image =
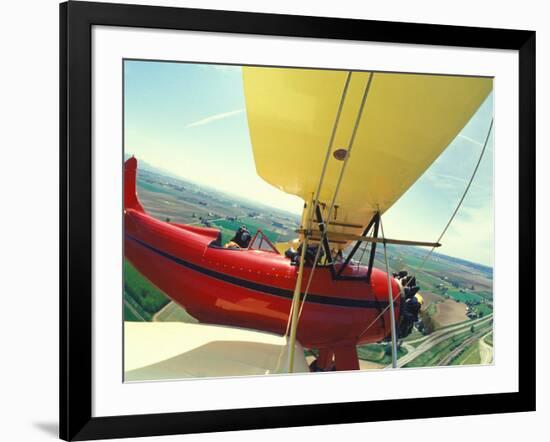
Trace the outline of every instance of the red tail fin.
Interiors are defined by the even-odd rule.
[[[137,167],[137,159],[133,156],[125,162],[124,173],[124,209],[132,209],[144,212],[144,210],[137,197],[136,183]]]

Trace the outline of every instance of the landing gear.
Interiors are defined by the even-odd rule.
[[[356,346],[355,344],[340,346],[333,349],[319,349],[319,355],[309,366],[311,372],[341,371],[356,370],[360,369]]]

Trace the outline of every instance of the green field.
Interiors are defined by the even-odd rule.
[[[437,312],[437,303],[435,302],[431,302],[433,303],[430,303],[426,310],[426,313],[431,316],[435,315]]]
[[[425,335],[418,331],[419,330],[415,327],[414,327],[410,335],[409,335],[403,339],[403,342],[407,342],[423,338],[425,337]],[[415,344],[410,344],[413,345]]]
[[[125,320],[151,321],[153,315],[149,313],[142,308],[138,301],[136,301],[125,289],[124,294],[124,310]]]
[[[137,183],[138,188],[142,188],[149,191],[159,193],[168,193],[166,189],[158,185],[152,184],[138,178]]]
[[[492,302],[493,296],[492,292],[484,290],[480,290],[482,291],[477,291],[474,293],[480,294],[478,295]]]
[[[412,361],[408,363],[405,367],[416,367],[435,366],[465,341],[474,335],[470,329],[469,330],[462,332],[440,342],[427,351],[421,354]],[[492,321],[488,321],[488,323],[484,323],[480,328],[474,325],[474,333],[484,330],[488,331],[492,326]]]
[[[471,331],[467,331],[454,336],[439,343],[426,352],[422,353],[412,361],[405,365],[406,368],[415,367],[435,366],[441,360],[462,343],[466,339],[471,336]]]
[[[129,305],[125,303],[124,306],[124,320],[127,321],[138,322],[142,319],[138,317],[131,308],[127,306]]]
[[[486,316],[492,313],[493,309],[489,306],[485,304],[480,304],[472,306],[472,310],[473,310],[478,313],[478,317]]]
[[[388,365],[392,362],[391,343],[385,344],[370,344],[362,345],[357,347],[357,351],[359,359],[360,359],[384,365]],[[407,354],[407,349],[398,346],[397,356],[399,358]]]
[[[452,360],[449,365],[472,365],[481,363],[481,358],[479,350],[479,345],[477,340],[472,344],[459,353],[459,355]]]
[[[133,307],[136,312],[146,320],[150,321],[153,315],[168,303],[169,299],[157,288],[153,285],[136,270],[131,263],[126,260],[124,262],[124,300]],[[125,320],[137,320],[136,315],[125,305]]]
[[[267,222],[263,222],[255,218],[248,217],[244,217],[234,221],[232,220],[223,219],[215,221],[212,224],[218,227],[222,230],[222,244],[230,240],[233,236],[239,227],[244,224],[248,229],[252,236],[255,234],[258,229],[261,229],[268,239],[273,242],[277,241],[279,237],[277,233],[270,230]]]
[[[447,295],[458,301],[463,303],[472,302],[479,302],[483,301],[483,297],[476,293],[468,292],[460,292],[460,290],[452,289],[447,290]]]

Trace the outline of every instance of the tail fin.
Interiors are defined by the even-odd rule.
[[[137,159],[133,156],[127,160],[124,165],[124,209],[132,209],[144,212],[144,210],[137,197],[136,183],[137,167]]]

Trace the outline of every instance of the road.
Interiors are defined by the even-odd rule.
[[[397,363],[397,367],[400,368],[411,362],[421,354],[429,350],[436,345],[445,340],[468,329],[473,325],[477,327],[486,323],[492,320],[492,314],[483,318],[458,324],[458,325],[449,327],[435,332],[431,334],[427,337],[404,343],[405,347],[408,351],[407,354],[398,359]],[[423,342],[416,348],[409,344],[421,341]],[[385,368],[391,368],[390,364]]]
[[[481,362],[480,360],[480,364],[488,365],[493,363],[493,346],[490,345],[485,342],[485,338],[490,334],[493,332],[491,331],[490,331],[480,338],[479,343],[480,349],[479,347]]]
[[[470,338],[467,339],[456,348],[449,353],[445,358],[440,361],[438,365],[444,366],[448,365],[467,347],[476,341],[481,344],[481,340],[488,334],[492,331],[486,332],[486,330],[482,330]],[[482,363],[484,362],[479,362]]]
[[[228,218],[224,217],[220,217],[222,218],[210,219],[208,219],[204,218],[204,220],[210,223],[214,223],[218,221],[226,220]],[[188,225],[197,225],[202,224],[203,221],[198,221],[196,222],[186,224]],[[244,215],[240,216],[236,216],[234,221],[238,221],[239,219],[244,217]]]

